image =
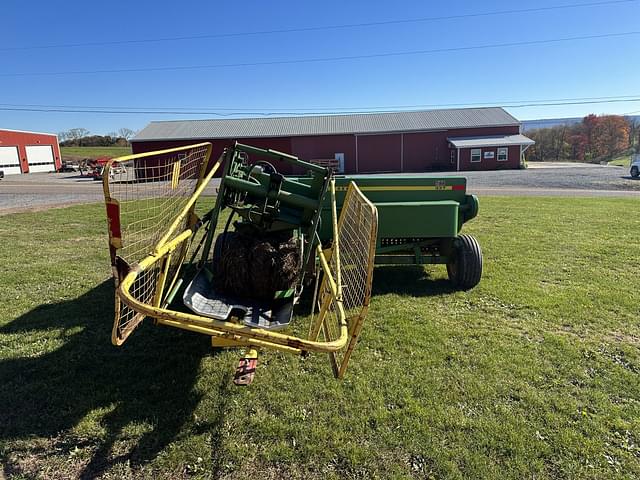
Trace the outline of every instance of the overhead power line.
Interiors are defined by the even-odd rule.
[[[610,0],[603,1],[530,8],[501,10],[463,14],[382,21],[302,27],[294,28],[222,33],[202,34],[183,36],[150,38],[144,39],[129,39],[125,40],[54,44],[34,46],[2,47],[0,51],[7,51],[64,48],[87,47],[152,43],[222,38],[308,32],[370,27],[451,20],[523,13],[531,13],[567,9],[635,3],[639,0]]]
[[[521,46],[540,45],[592,39],[612,38],[639,35],[640,31],[630,31],[590,35],[534,40],[453,47],[419,50],[330,57],[320,57],[316,58],[234,63],[202,65],[172,66],[112,69],[73,71],[51,72],[25,72],[1,73],[0,77],[51,76],[95,74],[131,73],[170,71],[184,71],[208,69],[243,67],[268,66],[291,64],[316,63],[365,59],[423,55],[438,53],[446,53]]]
[[[174,107],[166,106],[158,107],[144,106],[68,105],[32,104],[0,103],[0,107],[61,109],[106,111],[111,110],[124,110],[137,112],[146,111],[153,113],[160,111],[177,114],[202,112],[208,114],[212,112],[233,112],[232,115],[241,114],[279,114],[283,113],[297,114],[313,112],[314,114],[324,112],[337,113],[345,111],[366,113],[372,111],[382,111],[453,107],[464,108],[480,106],[509,106],[513,109],[522,104],[540,104],[584,101],[588,103],[610,103],[630,101],[634,101],[640,98],[640,93],[632,95],[620,95],[608,96],[518,100],[448,103],[416,104],[332,107],[308,106],[303,108],[281,107],[265,107],[255,108],[209,106],[205,107]],[[612,102],[599,102],[608,100]]]
[[[309,111],[303,112],[297,111],[287,112],[283,111],[273,112],[251,112],[247,111],[237,112],[204,111],[162,110],[121,110],[89,108],[85,109],[36,107],[14,107],[0,106],[0,111],[44,112],[55,113],[80,113],[103,114],[143,114],[166,115],[203,115],[225,117],[241,115],[256,115],[265,116],[288,115],[315,115],[371,113],[386,113],[398,111],[397,109],[359,111],[342,111],[326,112]],[[494,107],[513,108],[553,106],[579,105],[636,102],[640,102],[640,97],[635,98],[614,99],[606,100],[576,101],[528,103],[524,103],[496,105],[484,105]]]

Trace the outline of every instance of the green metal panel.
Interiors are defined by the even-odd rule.
[[[349,176],[336,176],[336,202],[340,211],[349,182],[354,181],[371,202],[378,208],[378,232],[376,256],[376,264],[410,264],[447,263],[451,251],[452,239],[457,237],[464,223],[475,217],[478,212],[479,204],[476,195],[466,195],[466,178],[457,176],[448,177],[421,175],[353,175]],[[319,234],[321,241],[326,242],[331,238],[330,200],[325,196],[322,208]],[[303,177],[295,180],[306,185],[311,180]]]
[[[353,180],[372,203],[383,202],[410,201],[441,200],[455,200],[461,203],[465,201],[466,177],[437,177],[422,175],[356,175],[344,176],[340,175],[335,177],[337,193],[337,205],[340,209],[349,183]],[[307,177],[301,177],[294,180],[308,185],[311,180]]]
[[[352,175],[350,176],[336,176],[337,208],[340,209],[349,183],[353,180],[363,192],[378,208],[379,232],[395,231],[400,239],[410,237],[409,228],[394,229],[395,217],[400,214],[406,226],[414,224],[420,225],[421,238],[456,237],[463,223],[476,216],[478,204],[475,196],[466,195],[466,177],[438,177],[423,175]],[[323,204],[322,221],[319,234],[323,242],[331,238],[329,201],[326,197]],[[388,213],[381,209],[380,204],[404,203],[403,208],[394,210],[391,206]],[[440,205],[431,208],[423,204],[432,202],[454,202],[447,207]],[[305,184],[309,182],[309,178],[298,178],[298,182]],[[383,236],[379,233],[379,239]]]
[[[387,238],[424,238],[455,237],[458,233],[458,218],[459,202],[451,200],[443,200],[439,201],[403,202],[380,202],[376,203],[379,221],[378,230],[378,246],[380,246],[381,240]]]
[[[346,191],[349,182],[354,181],[367,197],[371,201],[376,204],[380,202],[404,202],[427,201],[454,200],[460,203],[464,202],[466,187],[466,177],[438,177],[422,175],[353,175],[351,176],[339,176],[335,177],[337,189]]]

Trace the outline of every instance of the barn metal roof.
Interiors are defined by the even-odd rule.
[[[18,130],[12,129],[0,128],[0,131],[16,133],[21,133],[34,134],[39,135],[52,136],[57,138],[57,134],[53,133],[49,133],[32,131]]]
[[[458,148],[474,148],[494,146],[500,147],[501,146],[532,145],[536,142],[522,134],[517,135],[480,136],[466,137],[451,137],[446,139],[455,147]]]
[[[435,130],[513,125],[519,125],[519,121],[499,107],[480,108],[448,109],[367,114],[332,115],[262,118],[171,121],[160,121],[152,122],[135,136],[131,141],[160,140],[175,140],[272,137],[315,135],[388,133],[395,132]]]

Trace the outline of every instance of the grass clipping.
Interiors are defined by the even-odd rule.
[[[286,290],[294,287],[301,270],[301,260],[299,240],[291,236],[291,232],[256,235],[249,235],[238,232],[230,232],[218,239],[221,245],[215,245],[220,254],[215,255],[214,276],[214,286],[225,293],[236,296],[264,300],[269,300],[273,299],[277,291]]]

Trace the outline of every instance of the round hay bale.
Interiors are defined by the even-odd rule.
[[[248,255],[250,243],[250,238],[233,232],[225,234],[224,242],[218,258],[216,259],[217,263],[213,268],[214,274],[214,285],[224,292],[235,294],[242,291],[248,284],[250,276],[247,267],[249,263]]]
[[[283,232],[259,235],[249,235],[238,232],[232,232],[225,236],[224,245],[214,267],[214,285],[225,293],[241,297],[263,300],[272,300],[277,291],[290,289],[295,286],[300,273],[300,250],[299,241],[288,232]]]
[[[273,286],[273,281],[274,273],[277,267],[277,261],[275,257],[276,249],[270,242],[257,240],[251,247],[250,253],[251,263],[250,267],[252,274],[250,279],[251,283],[251,293],[258,298],[273,298],[273,294],[276,291]]]

